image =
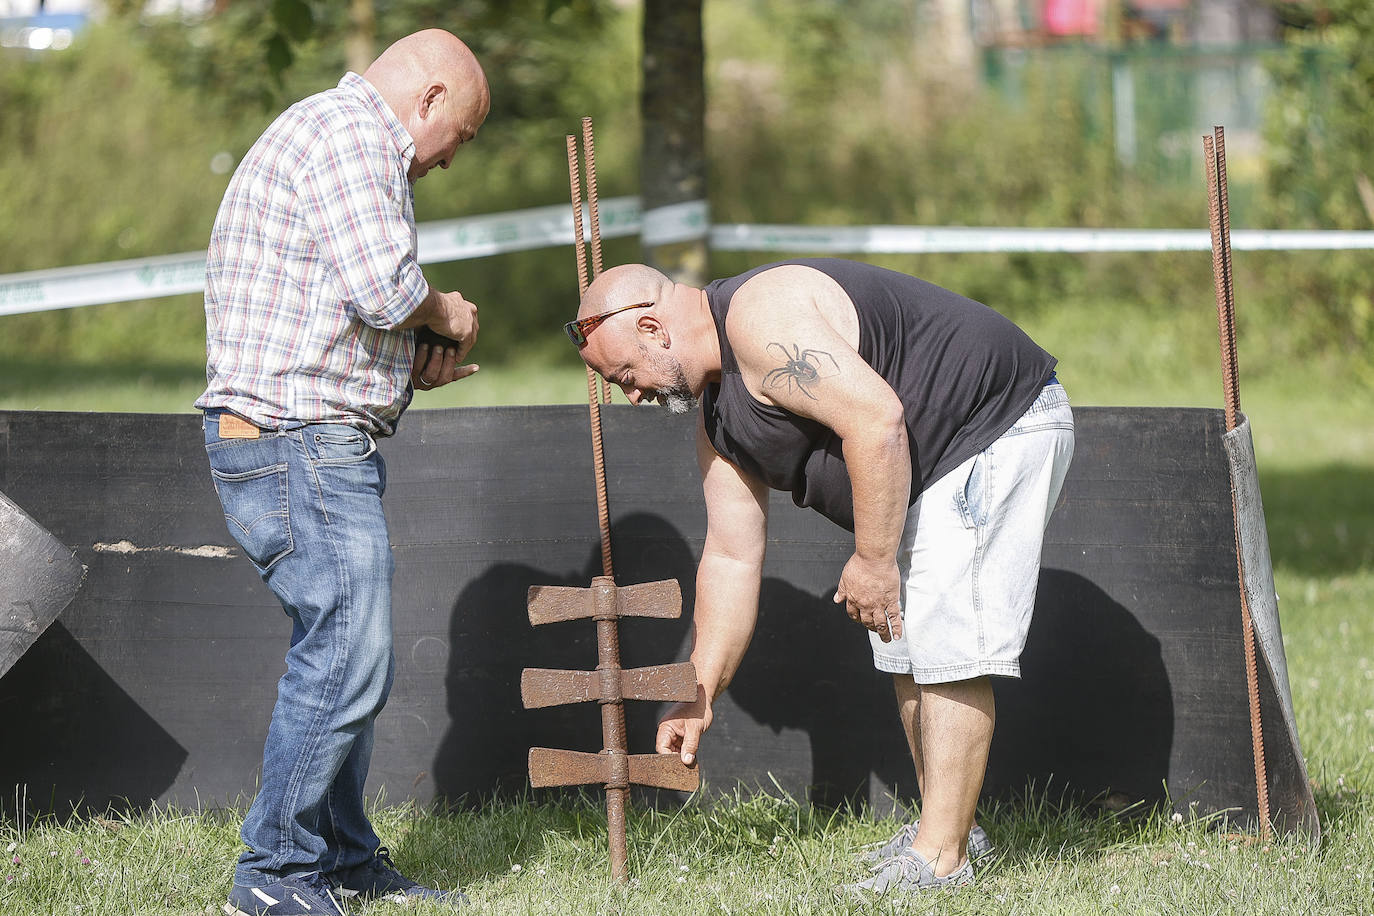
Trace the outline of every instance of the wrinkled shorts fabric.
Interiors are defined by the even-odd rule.
[[[945,683],[987,675],[1020,677],[1019,661],[1034,609],[1044,531],[1059,496],[1074,450],[1074,424],[1068,397],[1061,384],[1048,384],[1028,411],[990,447],[956,467],[925,490],[909,510],[897,559],[902,577],[903,637],[886,643],[870,632],[875,668],[886,672],[911,675],[918,684]]]

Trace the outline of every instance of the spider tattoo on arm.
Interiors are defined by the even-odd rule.
[[[783,361],[783,365],[768,372],[761,381],[764,388],[786,388],[790,394],[795,388],[811,400],[818,400],[807,387],[821,380],[838,374],[840,370],[835,360],[828,352],[812,349],[803,349],[793,343],[790,353],[786,345],[772,341],[766,348],[770,353],[775,352]]]

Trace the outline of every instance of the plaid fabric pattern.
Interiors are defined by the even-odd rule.
[[[415,334],[395,329],[424,299],[429,287],[417,262],[412,188],[406,174],[415,152],[413,140],[373,86],[351,72],[336,87],[300,101],[281,114],[252,147],[231,178],[212,231],[206,265],[207,387],[195,406],[230,410],[265,428],[284,428],[308,423],[340,422],[389,436],[413,394],[410,383]]]

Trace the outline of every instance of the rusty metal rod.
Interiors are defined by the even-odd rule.
[[[617,617],[614,613],[615,591],[608,502],[600,412],[601,398],[597,397],[594,373],[588,368],[589,413],[603,572],[594,582],[594,590],[609,593],[610,613],[598,614],[596,619],[598,640],[598,669],[618,679],[620,667]],[[622,780],[614,779],[606,787],[608,842],[612,878],[618,881],[628,881],[628,861],[625,814],[629,786]],[[593,278],[602,271],[592,128],[591,118],[582,120],[584,153],[588,178],[589,212],[592,237]],[[602,701],[603,753],[609,754],[615,762],[624,763],[626,754],[624,707],[622,701]],[[580,225],[580,192],[574,189],[574,206],[579,212],[574,225]],[[580,271],[584,262],[581,255],[581,235],[578,231],[579,263]],[[603,379],[602,392],[604,399],[609,400],[609,388]],[[571,161],[570,175],[577,175],[575,158]],[[570,157],[574,155],[574,145],[570,136],[568,142]],[[585,284],[579,292],[585,293]]]
[[[591,117],[584,117],[581,122],[583,135],[583,153],[585,161],[587,180],[587,193],[592,259],[592,279],[602,272],[602,256],[599,225],[599,216],[594,141]]]
[[[574,243],[578,278],[579,298],[585,293],[589,284],[587,272],[587,259],[584,236],[580,173],[577,155],[575,136],[567,134],[565,138],[569,171],[570,187],[574,228]],[[596,383],[596,375],[590,366],[585,366],[589,400],[595,399]]]
[[[1203,142],[1209,197],[1210,224],[1212,239],[1214,281],[1218,313],[1219,343],[1222,363],[1226,421],[1228,432],[1236,427],[1240,414],[1234,309],[1234,296],[1227,196],[1224,131],[1217,125],[1212,138],[1204,135]],[[1241,556],[1239,522],[1233,494],[1233,518],[1235,522],[1237,567],[1240,595],[1243,643],[1256,785],[1257,809],[1261,837],[1267,840],[1271,832],[1268,784],[1263,737],[1263,728],[1258,687],[1258,668],[1254,627],[1244,583],[1244,570]]]
[[[579,299],[584,295],[589,284],[587,273],[587,260],[584,237],[580,174],[576,148],[576,141],[574,135],[565,135],[567,153],[574,228],[574,243],[578,277]],[[596,375],[590,366],[585,366],[589,400],[595,398],[596,384]]]
[[[625,816],[628,792],[627,771],[623,779],[613,778],[606,788],[609,854],[613,880],[623,881],[628,879],[628,862]],[[621,668],[615,583],[613,578],[605,576],[593,579],[593,590],[607,589],[609,613],[598,614],[595,619],[597,630],[598,660],[597,670],[611,675],[618,680]],[[613,761],[624,760],[627,750],[625,716],[623,696],[600,700],[603,735],[603,753],[611,756]]]
[[[575,136],[565,135],[566,144],[574,225],[575,249],[578,279],[579,297],[584,294],[588,286],[587,263],[584,238],[582,208],[580,174],[578,165]]]
[[[1227,430],[1233,429],[1236,421],[1232,406],[1231,395],[1234,383],[1230,374],[1231,368],[1227,340],[1229,324],[1226,303],[1225,250],[1222,238],[1222,226],[1220,210],[1216,152],[1212,137],[1204,135],[1203,140],[1209,203],[1209,225],[1211,232],[1213,273],[1224,388]]]
[[[607,576],[614,576],[610,540],[608,502],[605,478],[603,444],[596,375],[591,368],[587,367],[589,410],[593,456],[593,467],[596,490],[603,574]],[[584,294],[588,285],[586,256],[584,246],[581,200],[581,189],[575,139],[572,135],[566,135],[566,141],[574,222],[574,231],[580,295]],[[584,132],[591,128],[584,118]]]
[[[1223,345],[1225,366],[1224,377],[1230,380],[1225,391],[1229,416],[1238,424],[1240,416],[1238,367],[1232,255],[1230,234],[1229,201],[1224,133],[1224,129],[1217,125],[1214,129],[1214,143],[1217,178],[1217,191],[1223,266],[1225,328]]]
[[[599,219],[598,190],[592,118],[583,117],[582,124],[583,154],[586,166],[588,215],[592,258],[592,272],[590,277],[594,280],[602,271],[603,265]],[[603,376],[601,380],[600,396],[602,403],[611,403],[610,383]]]

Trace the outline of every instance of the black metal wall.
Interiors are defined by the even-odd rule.
[[[58,620],[0,682],[0,788],[25,786],[30,810],[155,801],[209,805],[250,797],[291,626],[229,537],[207,473],[198,416],[0,412],[0,490],[68,545],[88,568],[85,585]],[[1079,408],[1076,458],[1047,538],[1037,610],[1019,681],[997,681],[998,723],[985,791],[1005,797],[1034,784],[1094,796],[1172,801],[1252,817],[1256,806],[1245,690],[1232,506],[1219,410]],[[370,789],[385,786],[387,798],[474,800],[498,790],[521,790],[529,745],[599,750],[596,704],[525,712],[517,687],[522,667],[595,667],[594,626],[585,621],[530,628],[523,603],[530,584],[587,585],[600,568],[586,408],[568,406],[414,411],[382,450],[388,464],[387,511],[397,564],[395,595],[397,682],[379,724]],[[823,803],[859,798],[884,808],[916,791],[887,676],[872,670],[866,635],[828,600],[852,544],[846,533],[780,497],[774,499],[760,620],[753,646],[728,694],[720,698],[701,761],[710,790],[778,784]],[[689,612],[705,521],[691,444],[693,418],[618,405],[603,411],[618,583],[677,577]],[[628,668],[687,657],[687,621],[623,621],[623,662]],[[631,752],[651,751],[655,708],[629,711]],[[1269,748],[1271,772],[1292,768],[1296,752],[1285,739]]]

